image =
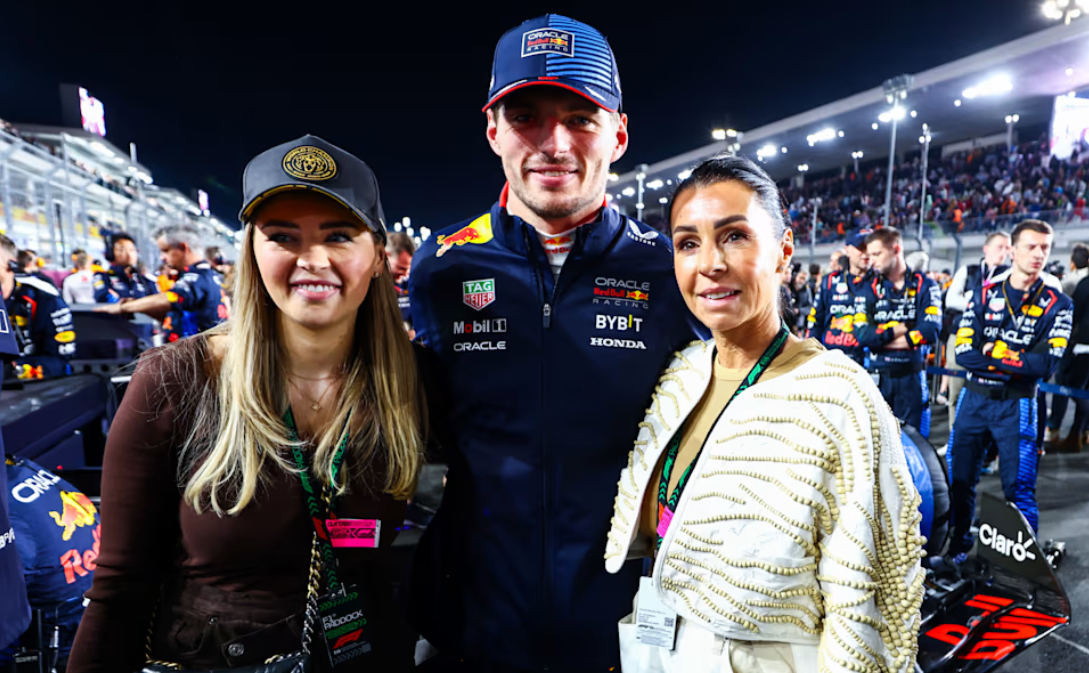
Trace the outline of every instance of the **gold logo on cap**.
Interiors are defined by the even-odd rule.
[[[292,150],[284,157],[282,166],[285,173],[296,178],[311,181],[324,181],[335,177],[337,173],[337,167],[335,162],[329,154],[320,148],[312,146],[301,146]]]

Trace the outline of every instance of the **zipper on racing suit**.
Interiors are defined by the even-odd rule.
[[[552,589],[554,584],[554,558],[553,539],[550,516],[553,503],[551,491],[553,485],[547,448],[547,432],[541,431],[542,497],[542,551],[544,556],[542,566],[542,593],[544,597],[544,654],[549,654],[555,650],[554,646],[555,635],[551,626],[554,622],[553,617]],[[523,223],[523,237],[537,289],[538,299],[542,304],[541,376],[541,395],[540,419],[542,430],[548,421],[545,417],[544,411],[547,398],[546,381],[549,352],[546,341],[551,328],[552,316],[561,294],[559,280],[554,278],[551,297],[547,297],[547,282],[543,277],[543,273],[553,274],[545,254],[546,269],[541,269],[538,251],[543,252],[543,248],[533,246],[528,225]],[[584,238],[581,227],[575,231],[575,239],[568,260],[576,259]]]

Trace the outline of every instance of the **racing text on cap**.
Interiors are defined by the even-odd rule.
[[[285,173],[295,178],[310,181],[323,181],[331,179],[337,175],[337,165],[331,156],[322,149],[312,146],[302,146],[293,149],[285,155],[282,166]]]
[[[557,54],[567,56],[574,56],[574,33],[567,31],[550,28],[532,30],[523,33],[521,53],[522,57],[545,54]]]

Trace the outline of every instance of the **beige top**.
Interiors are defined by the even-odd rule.
[[[726,405],[749,372],[751,368],[733,369],[723,367],[715,357],[714,375],[700,402],[693,411],[683,429],[681,442],[676,463],[670,477],[668,493],[672,494],[686,468],[696,457]],[[816,339],[807,339],[788,344],[761,377],[760,383],[794,370],[807,362],[825,349]],[[656,530],[659,522],[658,501],[658,490],[664,465],[666,453],[664,451],[645,494],[640,521],[640,533],[656,540]]]

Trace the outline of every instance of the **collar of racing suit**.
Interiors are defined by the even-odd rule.
[[[625,225],[624,216],[612,208],[602,207],[594,221],[578,226],[575,231],[576,244],[575,249],[580,251],[579,256],[585,260],[600,256],[610,248],[621,229]],[[530,256],[531,252],[526,240],[536,240],[536,230],[521,218],[508,212],[506,206],[509,189],[509,184],[504,186],[500,199],[491,207],[492,223],[492,231],[495,241],[504,247],[523,256]]]

